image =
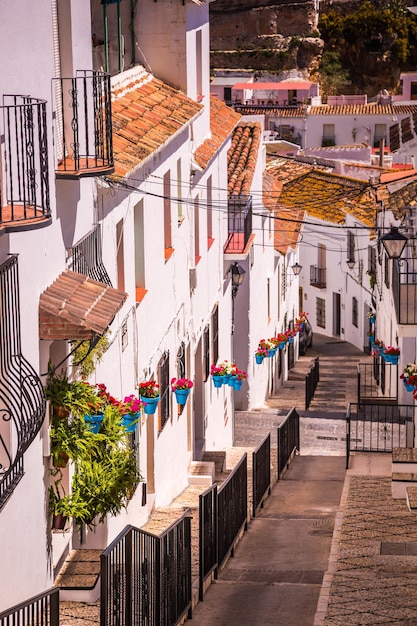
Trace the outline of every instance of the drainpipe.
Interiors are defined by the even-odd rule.
[[[133,67],[136,63],[135,54],[135,0],[131,0],[131,20],[130,24],[131,40],[131,64]]]

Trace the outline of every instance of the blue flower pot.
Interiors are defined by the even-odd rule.
[[[264,356],[259,355],[255,355],[255,359],[257,364],[262,364],[264,359]]]
[[[414,385],[408,383],[404,380],[403,382],[406,390],[408,392],[413,392],[415,388]]]
[[[102,412],[101,414],[93,415],[84,415],[84,420],[92,432],[97,434],[99,432],[102,421],[103,421],[104,415]]]
[[[223,383],[224,376],[220,376],[212,375],[212,377],[213,383],[215,388],[219,388],[222,387]]]
[[[398,364],[399,359],[399,355],[395,355],[383,354],[383,357],[386,363],[391,364]]]
[[[279,349],[283,350],[284,349],[286,344],[284,343],[286,342],[283,342],[279,343]]]
[[[370,323],[374,323],[376,320],[376,316],[373,316],[369,317],[369,319]]]
[[[129,414],[125,415],[122,416],[120,422],[125,428],[127,433],[133,432],[135,431],[138,421],[140,417],[140,412],[137,413],[133,415]]]
[[[232,375],[229,379],[228,381],[228,385],[231,387],[234,387],[234,384],[237,379],[237,377],[236,375]]]
[[[147,415],[154,414],[156,411],[157,405],[160,399],[160,396],[153,398],[141,397],[141,401],[142,400],[144,404],[144,410],[145,414],[149,414]]]
[[[239,380],[236,376],[236,380],[234,382],[234,389],[236,390],[240,390],[242,386],[243,380]]]
[[[177,404],[181,405],[185,405],[190,392],[190,389],[186,389],[182,390],[180,389],[176,389],[175,391],[176,401],[177,399]]]

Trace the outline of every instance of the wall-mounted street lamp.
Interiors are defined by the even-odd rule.
[[[302,268],[302,267],[298,262],[291,266],[291,270],[292,269],[294,275],[296,276],[300,275]]]
[[[236,261],[231,265],[229,270],[231,274],[232,288],[232,325],[231,334],[234,335],[234,302],[238,291],[243,282],[246,272]]]
[[[400,233],[397,227],[392,227],[389,233],[380,237],[379,240],[383,245],[389,258],[392,259],[399,259],[409,238]]]
[[[349,269],[352,270],[353,270],[353,269],[355,265],[355,260],[351,259],[348,259],[346,262],[348,266]]]

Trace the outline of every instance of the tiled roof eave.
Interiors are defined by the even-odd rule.
[[[123,178],[128,178],[134,176],[138,170],[145,166],[166,148],[167,145],[178,137],[182,133],[192,124],[203,114],[204,109],[200,109],[195,115],[186,122],[176,131],[159,146],[148,155],[133,168],[122,176],[115,174],[106,177],[112,180]]]

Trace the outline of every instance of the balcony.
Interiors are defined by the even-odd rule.
[[[110,75],[102,72],[90,71],[80,71],[76,77],[54,79],[54,105],[56,117],[55,140],[57,162],[56,173],[56,178],[78,179],[82,177],[101,176],[114,173],[112,130]]]
[[[397,319],[398,324],[407,325],[417,325],[417,259],[401,259],[397,261],[393,261],[392,284],[392,290]]]
[[[248,249],[253,238],[252,231],[252,197],[244,195],[238,195],[234,196],[230,196],[228,203],[228,237],[224,249],[224,254],[245,254]]]
[[[0,363],[0,509],[5,505],[24,474],[24,453],[38,433],[44,420],[46,409],[46,402],[42,384],[36,372],[23,356],[21,351],[19,289],[17,256],[13,256],[0,266],[0,298],[2,305],[0,316],[0,337],[2,356]]]
[[[29,96],[13,95],[4,95],[2,99],[1,140],[0,201],[0,228],[8,230],[13,228],[23,230],[50,223],[50,205],[46,114],[46,102]]]
[[[326,288],[327,283],[326,280],[326,268],[322,268],[317,266],[311,265],[310,268],[310,285],[319,288]]]

